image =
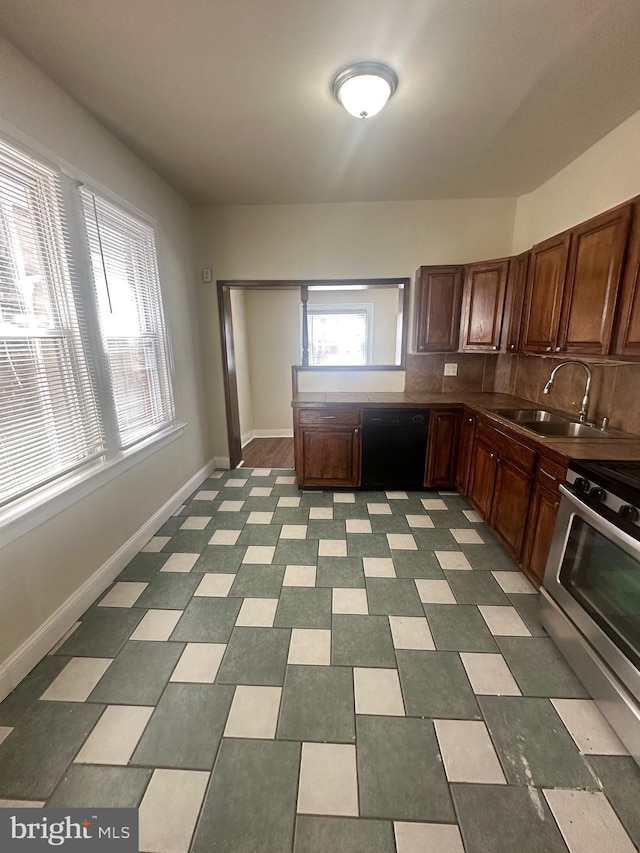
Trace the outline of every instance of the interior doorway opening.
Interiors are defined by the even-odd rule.
[[[310,370],[403,368],[406,349],[409,280],[405,278],[382,279],[253,281],[221,280],[217,283],[230,466],[263,467],[293,467],[293,432],[291,367],[299,364]],[[340,328],[353,328],[353,322],[360,323],[357,348],[350,337],[346,342]],[[255,464],[255,460],[271,459],[272,463]]]

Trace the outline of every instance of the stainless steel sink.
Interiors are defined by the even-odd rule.
[[[495,413],[508,420],[521,424],[525,423],[529,424],[536,423],[564,423],[571,422],[569,418],[545,410],[535,409],[502,409],[494,411]]]
[[[552,437],[595,438],[609,438],[609,433],[600,429],[580,423],[558,414],[546,410],[532,409],[501,409],[494,412],[498,415],[540,435]]]
[[[576,422],[569,421],[561,422],[543,422],[538,423],[530,422],[521,423],[520,425],[541,435],[552,437],[563,437],[586,438],[593,439],[610,437],[607,432],[594,427],[589,426]]]

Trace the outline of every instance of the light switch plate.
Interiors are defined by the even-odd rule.
[[[202,271],[202,281],[205,283],[211,283],[212,281],[212,269],[210,268],[203,268]]]
[[[444,376],[457,376],[458,371],[458,367],[457,363],[445,363],[444,368]]]

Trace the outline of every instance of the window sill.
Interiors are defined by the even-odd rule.
[[[0,549],[79,501],[182,436],[184,432],[185,423],[178,423],[125,451],[119,452],[107,460],[94,463],[56,482],[34,491],[25,497],[8,506],[4,511],[0,511]]]

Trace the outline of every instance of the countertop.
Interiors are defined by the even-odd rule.
[[[607,438],[562,438],[541,436],[501,417],[493,410],[504,408],[544,408],[539,404],[525,399],[502,393],[457,391],[459,392],[300,392],[294,397],[292,404],[294,408],[310,408],[318,406],[357,406],[363,408],[386,407],[440,407],[464,405],[494,420],[497,426],[507,427],[511,433],[550,451],[550,455],[578,459],[640,460],[640,437],[614,431]]]

